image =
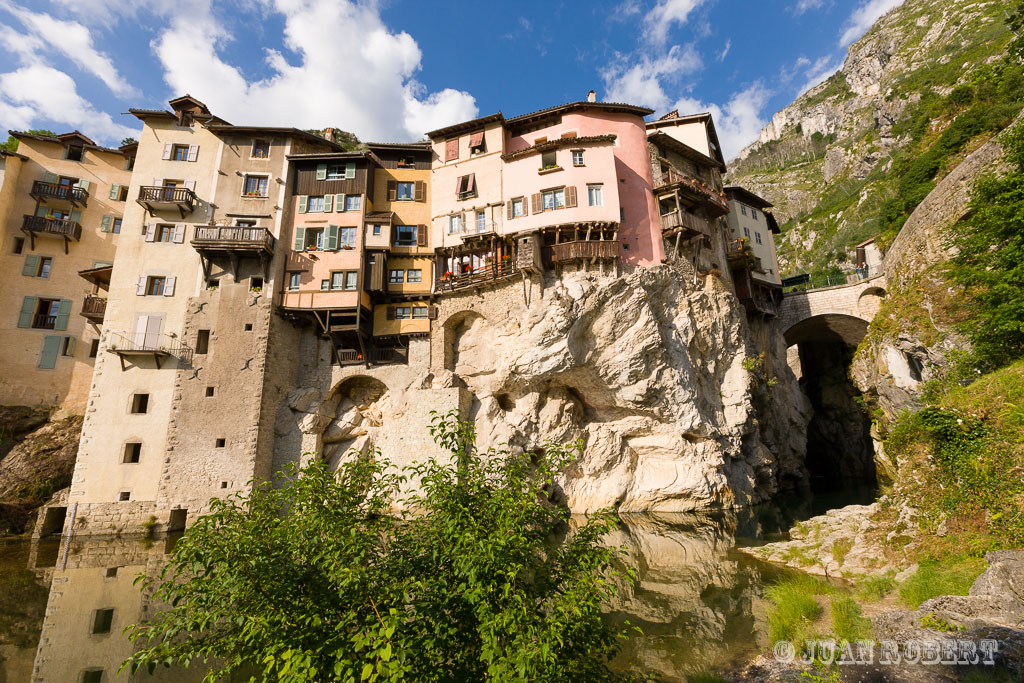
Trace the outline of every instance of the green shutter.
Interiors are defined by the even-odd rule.
[[[26,257],[22,273],[23,276],[35,277],[38,271],[39,255],[28,254]]]
[[[56,184],[58,181],[58,176],[52,172],[46,171],[44,174],[44,183]]]
[[[67,342],[66,353],[63,354],[70,357],[74,355],[76,344],[76,337],[66,337]]]
[[[61,340],[61,336],[45,336],[40,358],[38,368],[43,369],[51,369],[55,368]]]
[[[294,251],[299,252],[304,250],[305,246],[305,228],[300,226],[296,228],[294,247]]]
[[[86,192],[88,192],[91,184],[88,180],[79,179],[75,184],[75,186],[80,188]]]
[[[308,204],[308,195],[299,195],[298,200],[298,213],[306,213]]]
[[[339,226],[335,225],[327,225],[327,232],[325,250],[329,250],[333,251],[338,249],[338,236]]]
[[[355,162],[348,162],[345,167],[345,175],[346,179],[353,179],[355,176]]]
[[[70,314],[72,302],[70,299],[61,299],[60,302],[54,328],[56,330],[66,330]]]
[[[112,184],[109,194],[109,199],[114,200],[118,200],[120,196],[120,185],[116,184]]]
[[[316,168],[316,180],[325,180],[327,172],[327,164],[318,164]]]
[[[41,205],[37,207],[35,215],[38,217],[46,217],[49,213],[49,208],[45,205]]]
[[[328,213],[333,212],[333,202],[334,196],[330,194],[324,196],[324,203],[323,212]]]
[[[23,297],[23,302],[19,316],[17,327],[20,328],[30,328],[37,304],[37,297]]]
[[[346,194],[337,194],[335,197],[335,212],[341,212],[346,211]]]
[[[101,223],[101,232],[110,232],[111,228],[112,221],[113,215],[103,215]]]
[[[82,211],[80,210],[71,211],[70,220],[77,223],[81,223]]]

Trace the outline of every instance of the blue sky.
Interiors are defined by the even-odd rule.
[[[514,115],[577,99],[596,89],[599,99],[647,105],[662,113],[677,107],[683,113],[711,110],[728,158],[754,139],[773,113],[841,66],[848,45],[901,0],[605,0],[470,4],[408,0],[369,2],[323,0],[0,0],[0,129],[49,128],[58,132],[76,128],[103,143],[114,144],[140,127],[135,118],[121,115],[130,107],[159,108],[170,98],[189,91],[231,123],[297,126],[301,128],[341,127],[373,142],[418,139],[428,130],[498,110]]]

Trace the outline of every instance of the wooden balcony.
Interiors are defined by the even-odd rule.
[[[103,321],[105,310],[107,303],[107,299],[105,298],[93,295],[87,295],[84,300],[80,315],[92,322],[98,323]]]
[[[337,360],[340,365],[374,364],[378,365],[391,364],[408,364],[408,353],[407,349],[368,347],[364,356],[362,352],[355,350],[341,349],[337,350],[336,355]]]
[[[680,194],[692,201],[704,204],[715,216],[728,214],[729,209],[728,198],[714,188],[697,179],[681,173],[674,169],[668,169],[655,180],[655,192],[659,193],[669,188],[675,188],[679,190]]]
[[[590,240],[588,241],[574,241],[551,245],[545,248],[549,262],[556,263],[574,260],[617,259],[619,255],[619,244],[617,240],[608,240],[600,241]]]
[[[156,211],[172,209],[178,209],[182,218],[187,214],[193,211],[197,201],[195,193],[190,189],[182,187],[144,186],[139,188],[139,194],[136,201],[146,209],[152,217]]]
[[[81,241],[82,226],[77,222],[67,219],[57,219],[38,216],[24,215],[21,230],[30,236],[31,249],[35,250],[35,239],[36,235],[59,237],[65,239],[65,254],[69,253],[68,246],[70,240]]]
[[[191,244],[201,257],[205,276],[209,278],[210,262],[224,256],[229,261],[234,279],[238,281],[238,268],[240,258],[257,258],[261,261],[264,279],[269,279],[269,265],[273,255],[276,241],[274,237],[266,228],[243,226],[208,226],[196,225]]]
[[[480,286],[511,277],[519,273],[519,269],[512,259],[504,259],[497,263],[491,263],[459,274],[445,273],[436,283],[436,289],[440,292],[454,291],[470,287]]]
[[[670,235],[680,231],[691,233],[694,235],[711,235],[711,230],[708,221],[700,217],[679,209],[660,216],[661,228],[666,235]]]
[[[89,196],[89,192],[80,187],[76,187],[54,183],[49,183],[42,181],[33,181],[30,192],[30,196],[39,201],[45,202],[51,200],[70,202],[73,206],[86,207]]]

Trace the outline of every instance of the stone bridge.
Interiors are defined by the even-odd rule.
[[[789,346],[807,341],[842,341],[855,346],[863,339],[870,321],[878,311],[886,294],[886,278],[884,273],[852,283],[785,294],[778,313],[778,320]]]

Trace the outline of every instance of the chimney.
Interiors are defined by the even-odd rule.
[[[594,90],[590,90],[587,96],[587,101],[592,103],[596,101],[596,93]]]

